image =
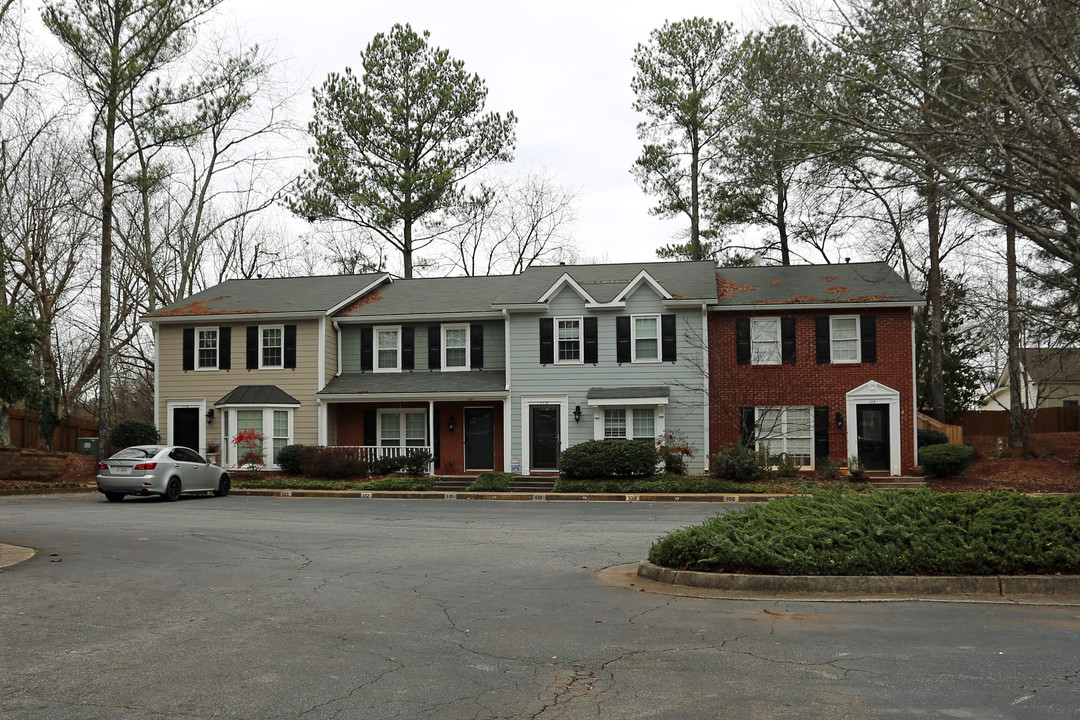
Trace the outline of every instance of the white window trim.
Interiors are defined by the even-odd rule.
[[[258,351],[259,367],[260,370],[267,370],[284,369],[284,363],[285,335],[284,325],[259,325],[259,347]],[[270,365],[264,364],[265,334],[266,330],[276,330],[280,330],[281,343],[280,347],[281,353],[281,363],[276,365]]]
[[[660,314],[643,314],[639,315],[631,315],[631,363],[660,363],[662,360],[662,339],[661,318]],[[638,319],[655,319],[656,325],[656,358],[637,358],[637,328],[636,323]]]
[[[584,325],[582,316],[564,316],[554,318],[554,363],[566,365],[582,365],[584,362]],[[559,323],[562,321],[573,321],[577,322],[578,334],[578,359],[560,359],[559,344],[560,346],[559,329]]]
[[[263,449],[267,469],[281,469],[278,464],[270,462],[273,449],[273,411],[288,411],[288,435],[286,439],[286,446],[295,443],[294,424],[296,405],[226,405],[218,408],[223,413],[222,422],[222,434],[227,426],[231,432],[230,436],[221,438],[223,466],[235,469],[237,458],[237,446],[231,441],[238,431],[238,411],[261,411],[263,415],[262,420]],[[230,414],[226,420],[225,413]]]
[[[862,362],[861,353],[862,344],[861,341],[861,327],[860,316],[856,315],[843,315],[841,316],[829,316],[829,335],[830,363],[835,364],[857,364]],[[855,359],[836,359],[834,351],[834,331],[833,324],[835,320],[840,320],[842,319],[855,321],[855,336],[854,340],[856,349],[856,355]]]
[[[652,409],[654,413],[654,440],[666,433],[665,418],[665,407],[668,403],[668,398],[649,398],[645,399],[627,399],[600,401],[594,400],[589,403],[599,411],[593,413],[594,421],[594,439],[599,440],[605,439],[605,411],[611,409],[620,409],[627,411],[627,422],[628,432],[632,433],[632,411],[636,409]]]
[[[205,455],[206,439],[206,432],[207,424],[202,421],[206,413],[206,399],[191,399],[189,400],[171,400],[166,402],[167,444],[172,445],[176,444],[174,440],[173,410],[179,408],[198,408],[200,421],[198,422],[199,430],[199,454]]]
[[[900,392],[875,381],[869,381],[846,393],[845,399],[847,446],[846,457],[858,455],[857,406],[861,404],[885,404],[889,405],[890,429],[890,474],[896,476],[901,475],[901,436],[903,431],[900,422]]]
[[[430,418],[426,408],[418,407],[414,408],[401,408],[379,409],[377,413],[377,431],[376,435],[377,447],[400,447],[404,453],[407,448],[429,448],[433,446],[428,436],[430,431],[429,426]],[[413,446],[407,445],[406,421],[405,416],[409,414],[424,414],[424,428],[425,436],[423,440],[424,444],[420,446]],[[383,445],[383,418],[388,415],[394,415],[399,417],[400,445]]]
[[[197,327],[195,330],[195,371],[214,371],[219,370],[221,356],[220,331],[220,327]],[[211,366],[200,366],[200,334],[205,332],[213,332],[215,337],[215,363]]]
[[[447,325],[441,325],[440,349],[441,357],[441,366],[443,371],[448,372],[467,371],[471,369],[471,360],[470,356],[471,342],[471,332],[469,324],[451,324]],[[465,329],[465,337],[464,350],[465,362],[463,366],[449,367],[447,361],[447,350],[448,350],[446,338],[448,330],[460,330]]]
[[[558,405],[560,409],[560,453],[566,449],[569,432],[569,421],[568,417],[569,403],[568,396],[534,395],[521,395],[521,422],[522,432],[520,441],[521,447],[522,471],[528,473],[532,468],[531,448],[530,405]]]
[[[373,348],[372,370],[376,373],[400,373],[402,365],[402,349],[401,326],[375,326],[373,329],[372,344]],[[379,332],[392,332],[396,333],[396,365],[393,367],[381,368],[379,364]]]
[[[750,353],[752,365],[768,366],[781,365],[783,359],[782,336],[782,320],[778,317],[768,317],[766,318],[751,318],[750,339]],[[777,352],[774,361],[763,361],[759,360],[759,353],[755,352],[755,325],[767,322],[774,322],[776,327],[776,333],[775,340]]]
[[[788,406],[755,406],[755,425],[757,429],[755,441],[755,450],[760,451],[762,443],[778,439],[784,441],[785,447],[775,454],[787,453],[786,442],[788,438],[787,428],[788,420],[788,411],[793,410],[807,410],[809,417],[809,426],[807,438],[809,442],[809,464],[798,466],[802,470],[814,469],[816,460],[814,450],[815,429],[814,424],[814,406],[794,405]],[[781,413],[782,430],[779,438],[762,438],[760,425],[762,413],[775,409]]]

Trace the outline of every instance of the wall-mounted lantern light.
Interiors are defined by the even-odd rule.
[[[215,408],[211,408],[205,413],[206,420],[208,425],[212,423],[215,416]]]
[[[455,427],[455,419],[453,415],[451,415],[448,420],[448,428],[450,432],[453,432]]]
[[[582,415],[582,411],[580,405],[576,405],[573,414],[576,423],[580,421]]]
[[[844,428],[844,418],[841,412],[837,411],[835,415],[836,424],[838,428]]]

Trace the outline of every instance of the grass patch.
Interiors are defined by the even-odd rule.
[[[279,477],[256,480],[234,479],[231,486],[238,489],[324,490],[377,491],[421,491],[430,490],[434,487],[437,477],[418,477],[390,476],[384,478],[356,481]]]
[[[514,476],[512,473],[496,472],[489,472],[478,475],[474,481],[467,490],[471,492],[504,492],[508,491],[510,482]]]
[[[1080,573],[1080,495],[1033,498],[1009,492],[940,494],[929,490],[847,493],[827,493],[783,499],[708,519],[702,524],[681,529],[659,539],[648,552],[651,563],[679,569],[788,575],[971,575]]]

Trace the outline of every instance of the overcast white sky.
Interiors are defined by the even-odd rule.
[[[667,21],[699,16],[732,21],[741,31],[761,27],[766,5],[748,0],[641,2],[550,1],[513,3],[490,0],[411,0],[375,3],[334,0],[226,0],[221,11],[236,24],[245,40],[271,47],[278,58],[287,63],[289,77],[304,84],[301,101],[304,112],[310,114],[310,87],[320,85],[329,72],[360,67],[359,54],[376,33],[388,31],[394,23],[409,23],[416,31],[429,30],[431,44],[444,48],[487,82],[489,111],[513,111],[518,117],[516,163],[502,171],[512,176],[535,165],[545,165],[560,183],[579,190],[579,219],[573,232],[584,258],[614,261],[656,260],[654,251],[686,226],[686,222],[658,220],[647,213],[653,201],[639,190],[629,171],[641,148],[634,131],[639,118],[631,107],[632,52],[639,42],[646,42],[651,31]]]

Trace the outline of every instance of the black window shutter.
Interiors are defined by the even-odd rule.
[[[740,443],[747,448],[754,449],[755,439],[755,411],[754,407],[740,407]]]
[[[362,327],[360,330],[360,357],[361,371],[373,371],[373,327]]]
[[[780,319],[781,329],[781,340],[782,360],[783,364],[796,364],[796,317],[783,317]]]
[[[415,365],[414,358],[414,328],[411,326],[403,326],[401,329],[401,364],[402,370],[413,370]]]
[[[259,365],[260,345],[259,326],[248,326],[246,329],[246,368],[249,370],[258,369]]]
[[[297,325],[284,325],[283,359],[285,368],[296,369],[296,337]]]
[[[429,369],[441,369],[441,326],[436,324],[428,326],[428,365]]]
[[[631,346],[631,316],[616,316],[616,358],[618,364],[630,363],[632,359]]]
[[[553,318],[539,318],[539,361],[541,365],[554,364],[554,329]]]
[[[814,451],[816,467],[820,469],[830,458],[829,435],[829,427],[830,419],[828,406],[816,406],[814,409]]]
[[[366,446],[378,446],[377,423],[377,411],[373,408],[363,410],[363,444]]]
[[[830,336],[830,318],[827,316],[820,316],[815,318],[815,338],[816,360],[817,364],[825,364],[829,363],[831,359]]]
[[[665,314],[661,316],[661,359],[665,362],[675,362],[677,352],[676,329],[676,316],[673,314]]]
[[[583,362],[587,364],[598,364],[598,318],[594,317],[585,317],[583,320]]]
[[[747,365],[751,363],[751,320],[748,318],[736,318],[736,356],[737,364],[743,365]]]
[[[190,371],[195,369],[195,328],[184,328],[182,341],[183,345],[183,371]]]
[[[866,363],[876,363],[876,315],[860,315],[861,333],[861,362]]]
[[[470,369],[482,369],[484,357],[484,325],[480,323],[470,324]]]
[[[219,369],[226,370],[231,369],[231,327],[221,327],[218,332],[219,336],[219,352],[218,365]]]

